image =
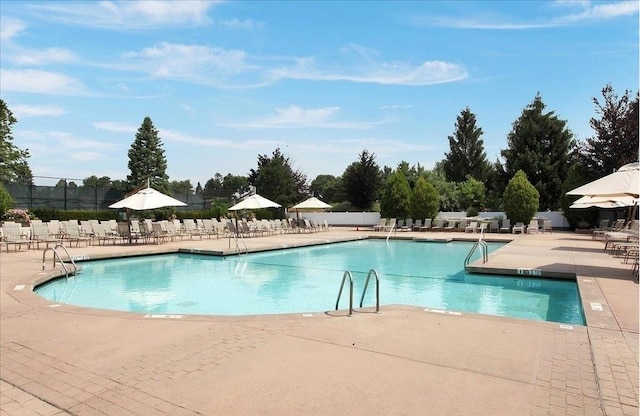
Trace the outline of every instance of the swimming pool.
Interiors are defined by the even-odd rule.
[[[401,241],[362,240],[358,241],[224,257],[189,254],[173,254],[83,262],[83,273],[68,279],[57,279],[37,287],[34,291],[50,301],[80,306],[154,314],[183,314],[238,315],[318,312],[334,309],[340,283],[344,272],[350,270],[354,279],[354,305],[359,302],[365,279],[370,269],[376,269],[380,277],[380,301],[382,305],[399,304],[414,305],[428,308],[506,316],[519,318],[576,324],[584,324],[576,283],[572,281],[466,274],[462,265],[472,243],[461,242],[441,243]],[[375,306],[375,292],[372,281],[363,306]],[[348,308],[348,290],[344,292],[340,305],[341,310]],[[502,245],[489,243],[490,252]],[[472,261],[480,257],[478,251]]]

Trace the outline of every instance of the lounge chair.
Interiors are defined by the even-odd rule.
[[[87,247],[91,241],[91,236],[82,235],[79,225],[72,223],[66,223],[65,226],[65,232],[64,239],[71,243],[75,242],[78,248],[80,241],[86,242]]]
[[[537,234],[539,231],[539,223],[537,219],[532,219],[527,227],[527,233],[530,234]]]
[[[28,239],[23,237],[21,228],[22,228],[20,224],[5,223],[2,227],[2,231],[4,240],[6,247],[7,252],[9,252],[9,246],[14,245],[15,250],[21,249],[22,245],[26,245],[28,251],[32,242]]]
[[[373,230],[376,231],[383,231],[387,223],[387,219],[385,218],[380,218],[380,219],[377,225],[374,225]]]
[[[489,228],[489,232],[494,232],[494,229],[497,234],[499,231],[499,220],[495,219],[497,220],[491,220]]]
[[[413,229],[413,219],[406,219],[404,225],[400,227],[400,230],[403,231],[412,231]]]
[[[421,219],[417,219],[414,223],[412,229],[412,231],[420,231],[420,229],[422,226],[422,221]]]
[[[516,222],[516,223],[512,228],[512,234],[515,234],[519,232],[519,233],[524,234],[525,230],[525,226],[523,222]]]
[[[548,219],[544,219],[543,222],[542,231],[543,233],[547,232],[552,233],[552,221]]]
[[[444,229],[444,224],[445,220],[441,218],[436,218],[431,228],[432,231],[443,231]]]
[[[460,232],[465,232],[466,230],[467,225],[468,221],[465,217],[464,219],[461,219],[457,224],[455,231]]]
[[[426,231],[431,230],[432,226],[432,219],[425,219],[424,223],[419,229],[419,231]]]
[[[594,229],[592,233],[592,239],[599,239],[604,238],[604,234],[605,232],[610,230],[609,225],[609,221],[608,219],[604,219],[600,221],[600,223],[599,227]]]
[[[476,221],[471,221],[465,228],[464,232],[471,232],[476,233],[478,226],[478,222]]]
[[[511,230],[510,219],[506,218],[502,220],[502,224],[499,230],[501,234],[503,232],[509,233]]]
[[[396,222],[396,218],[391,218],[388,222],[388,224],[384,227],[383,231],[385,231],[387,232],[397,228],[396,227],[397,223]]]
[[[448,225],[444,227],[444,231],[454,231],[456,227],[457,220],[448,220],[447,224]]]
[[[44,243],[48,249],[50,243],[54,245],[61,243],[62,239],[56,235],[60,235],[59,224],[58,225],[58,233],[55,235],[50,235],[50,231],[49,227],[45,224],[41,223],[42,224],[32,224],[32,233],[31,235],[32,243],[35,242],[37,246],[37,249],[40,249],[40,243]]]

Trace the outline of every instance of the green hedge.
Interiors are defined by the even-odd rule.
[[[73,220],[71,219],[80,220],[102,220],[119,219],[118,212],[117,210],[60,210],[49,208],[35,208],[30,210],[37,218],[43,221],[58,220]]]

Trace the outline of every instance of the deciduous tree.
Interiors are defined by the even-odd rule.
[[[607,84],[602,90],[603,102],[594,97],[593,101],[598,118],[594,117],[589,120],[595,134],[580,145],[580,156],[583,164],[586,165],[588,174],[587,181],[602,177],[615,171],[625,164],[638,161],[639,136],[638,119],[638,92],[633,100],[630,91],[626,89],[621,98],[616,95],[611,85]]]
[[[431,183],[426,180],[424,176],[420,176],[417,180],[411,195],[410,212],[411,219],[431,219],[435,218],[438,212],[440,204],[440,199],[437,190]]]
[[[29,154],[28,149],[22,150],[15,146],[13,142],[13,125],[18,122],[8,107],[4,100],[0,99],[0,182],[7,183],[17,183],[31,185],[33,176],[28,163]]]
[[[388,178],[382,189],[380,200],[380,204],[381,216],[386,217],[391,217],[400,219],[404,219],[408,217],[410,212],[411,190],[408,182],[404,174],[401,170],[395,170]]]
[[[508,183],[503,196],[503,209],[508,218],[513,222],[519,221],[528,224],[535,215],[539,207],[539,194],[535,187],[529,182],[525,173],[520,169]]]

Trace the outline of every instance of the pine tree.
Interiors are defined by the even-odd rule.
[[[359,160],[348,166],[342,176],[345,195],[346,199],[359,209],[370,209],[379,194],[382,181],[382,175],[379,167],[375,161],[375,153],[369,153],[365,148],[359,156]]]
[[[465,181],[468,175],[482,182],[486,181],[489,174],[490,166],[487,160],[486,155],[481,137],[483,133],[482,129],[476,126],[476,116],[471,112],[469,108],[465,108],[457,118],[454,136],[448,136],[450,152],[445,154],[445,159],[443,165],[446,177],[448,181],[457,183]]]
[[[169,188],[168,176],[166,173],[167,165],[167,161],[164,153],[162,141],[158,136],[158,133],[149,117],[146,117],[137,132],[134,140],[128,153],[129,159],[128,166],[131,172],[127,179],[131,188],[135,188],[144,185],[149,180],[151,186],[162,192],[168,192]]]
[[[521,169],[540,194],[540,206],[544,209],[556,209],[559,205],[560,198],[562,193],[562,185],[570,165],[570,150],[574,146],[573,135],[566,127],[566,121],[559,119],[553,112],[543,113],[545,105],[538,94],[532,103],[524,109],[519,119],[513,123],[512,129],[507,138],[508,148],[500,152],[505,160],[505,171],[510,178]]]
[[[291,206],[301,200],[307,189],[306,182],[306,176],[300,171],[292,168],[289,158],[282,154],[278,147],[270,157],[266,155],[258,155],[258,166],[257,170],[251,169],[249,177],[249,181],[257,190],[259,194],[284,206]]]

